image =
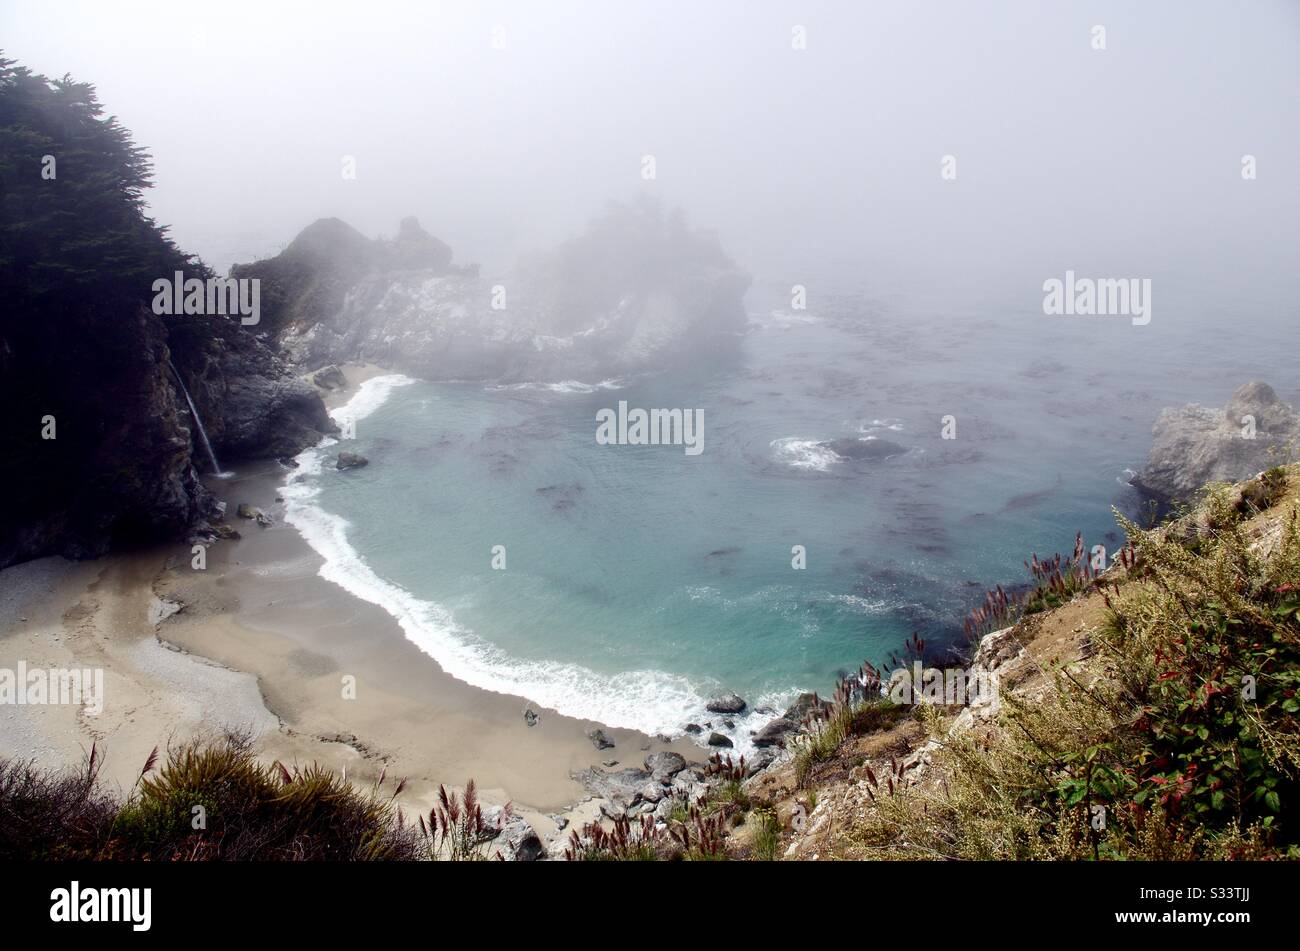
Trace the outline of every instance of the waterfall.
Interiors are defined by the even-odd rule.
[[[213,473],[218,475],[221,471],[205,430],[198,412],[176,367],[169,360],[169,365],[183,395],[189,407],[190,412],[197,428],[199,437],[206,454]]]

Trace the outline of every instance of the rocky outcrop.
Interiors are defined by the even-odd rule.
[[[1153,442],[1145,468],[1130,481],[1138,490],[1162,502],[1190,499],[1206,482],[1236,482],[1289,460],[1296,449],[1300,449],[1300,415],[1289,405],[1281,401],[1270,386],[1262,382],[1250,382],[1237,390],[1222,411],[1195,404],[1163,410],[1153,428]]]
[[[323,390],[330,391],[344,388],[347,384],[346,378],[341,369],[336,365],[331,364],[316,371],[311,376],[312,382]]]
[[[115,545],[139,544],[182,534],[196,519],[216,513],[192,466],[191,422],[167,370],[166,330],[161,320],[138,305],[121,314],[109,304],[104,311],[65,312],[58,327],[16,323],[0,337],[0,389],[7,411],[3,414],[4,458],[0,474],[6,503],[0,511],[0,566],[52,553],[77,558],[100,556]]]
[[[44,555],[94,557],[115,548],[179,538],[197,523],[220,514],[195,473],[212,467],[203,450],[195,451],[197,427],[176,377],[184,381],[219,459],[292,455],[334,429],[313,386],[297,379],[260,327],[222,316],[161,316],[153,311],[154,282],[182,272],[188,277],[210,277],[206,268],[176,247],[145,213],[141,194],[151,175],[149,159],[119,124],[106,120],[88,85],[55,94],[49,80],[0,63],[5,102],[0,167],[28,167],[43,155],[76,155],[79,171],[58,179],[57,189],[39,176],[4,176],[4,215],[0,217],[0,319],[0,482],[0,566]]]
[[[325,409],[316,387],[296,376],[288,362],[264,340],[235,321],[212,316],[208,318],[168,318],[173,359],[198,410],[218,458],[224,462],[265,458],[291,457],[319,441],[323,435],[339,431]]]
[[[720,342],[734,340],[744,327],[742,297],[749,280],[723,253],[714,237],[687,229],[680,217],[652,205],[617,206],[581,235],[551,253],[534,257],[506,276],[480,277],[475,267],[453,266],[451,250],[407,218],[394,241],[371,241],[335,218],[309,225],[278,257],[234,268],[235,276],[262,279],[264,325],[293,361],[309,369],[351,360],[370,361],[428,379],[487,379],[505,381],[599,380],[692,359]]]

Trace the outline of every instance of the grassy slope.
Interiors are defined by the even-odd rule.
[[[1105,591],[1091,585],[1059,607],[1028,615],[984,644],[998,647],[1002,712],[988,719],[941,707],[917,708],[889,729],[847,737],[832,754],[812,763],[801,783],[795,761],[750,781],[750,799],[775,811],[784,829],[779,852],[791,858],[1264,858],[1296,855],[1295,778],[1300,764],[1295,693],[1300,625],[1292,583],[1300,586],[1300,545],[1294,529],[1300,501],[1300,466],[1291,465],[1271,493],[1251,482],[1208,488],[1205,498],[1184,517],[1149,534],[1130,526],[1140,550],[1134,569],[1113,569],[1104,575]],[[1257,698],[1241,698],[1240,677],[1255,676]],[[741,827],[731,837],[738,854],[753,836]]]

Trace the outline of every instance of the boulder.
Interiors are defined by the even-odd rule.
[[[369,460],[363,455],[350,451],[343,451],[338,454],[336,461],[336,469],[341,470],[363,467],[368,465]]]
[[[599,728],[587,732],[587,736],[598,750],[613,748],[615,747],[614,741],[607,735],[603,729]]]
[[[778,759],[775,751],[769,748],[767,749],[758,749],[751,757],[746,759],[746,776],[752,776],[765,769]]]
[[[752,740],[754,746],[760,748],[784,745],[787,735],[800,729],[799,723],[785,717],[781,717],[772,720],[757,732]]]
[[[686,761],[684,757],[677,753],[670,751],[663,751],[649,754],[644,761],[644,766],[651,774],[655,781],[662,782],[670,778],[686,768]]]
[[[707,741],[708,745],[712,747],[727,748],[732,748],[734,744],[731,739],[724,735],[715,731],[711,733]]]
[[[626,767],[615,771],[607,772],[592,768],[573,774],[573,778],[594,796],[609,800],[625,807],[639,800],[641,792],[651,779],[651,773],[631,767]]]
[[[657,820],[666,821],[671,813],[677,808],[684,804],[683,798],[674,795],[672,796],[666,796],[657,803],[654,811],[654,815]]]
[[[706,710],[713,713],[734,714],[739,713],[746,709],[747,703],[735,693],[728,693],[709,700],[706,704]]]
[[[273,520],[260,509],[247,503],[240,503],[237,508],[237,515],[242,518],[254,520],[261,526],[265,527],[271,525]]]
[[[541,857],[544,850],[540,838],[530,824],[522,818],[501,807],[491,807],[484,810],[484,823],[492,830],[497,830],[492,851],[507,861],[535,861]]]

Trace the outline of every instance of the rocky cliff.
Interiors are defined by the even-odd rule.
[[[171,368],[174,363],[204,420],[219,459],[288,455],[316,441],[333,427],[312,387],[299,383],[270,340],[224,316],[160,316],[152,311],[152,282],[181,270],[188,276],[208,276],[207,268],[179,250],[144,212],[142,195],[151,175],[149,159],[116,121],[104,118],[91,86],[67,81],[53,82],[0,59],[0,300],[0,404],[0,442],[5,447],[0,462],[0,566],[43,555],[95,556],[117,547],[176,537],[210,512],[211,502],[195,472],[208,465],[195,450],[195,423]]]
[[[613,207],[582,234],[553,251],[533,257],[509,275],[497,278],[480,277],[477,267],[452,265],[452,250],[407,218],[394,240],[371,241],[336,218],[310,224],[279,256],[233,269],[236,277],[258,277],[263,283],[266,326],[288,357],[308,369],[349,360],[373,361],[424,378],[523,380],[599,379],[677,364],[727,345],[744,326],[742,299],[749,278],[728,259],[713,236],[688,229],[680,216],[650,204]]]
[[[1208,482],[1236,482],[1279,464],[1291,461],[1300,446],[1300,414],[1281,400],[1267,383],[1250,382],[1239,388],[1221,411],[1196,404],[1163,410],[1153,428],[1153,441],[1147,463],[1131,484],[1160,501],[1186,500]]]

